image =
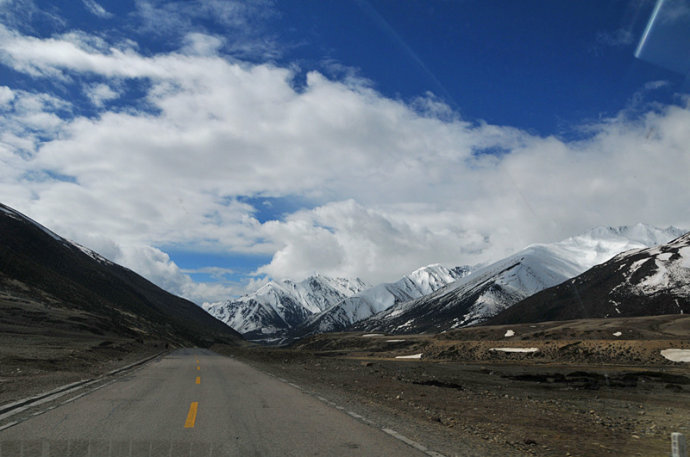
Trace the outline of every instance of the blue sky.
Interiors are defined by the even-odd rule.
[[[495,260],[532,243],[558,240],[595,226],[645,223],[690,227],[687,201],[690,166],[690,115],[687,74],[690,64],[690,6],[688,0],[605,0],[572,2],[502,1],[191,1],[167,2],[154,0],[57,2],[24,0],[0,0],[0,196],[10,205],[68,237],[138,271],[164,287],[201,303],[243,293],[273,278],[301,279],[312,273],[360,277],[371,284],[391,280],[431,262],[454,265]]]

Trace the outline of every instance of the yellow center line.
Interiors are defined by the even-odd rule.
[[[197,366],[197,370],[200,370],[200,366]]]
[[[199,360],[197,359],[196,358],[196,363],[199,364]]]
[[[201,380],[202,379],[198,376],[197,378],[196,376],[196,384],[200,384]]]
[[[198,403],[199,402],[191,402],[190,406],[184,427],[185,428],[194,428],[197,413]]]

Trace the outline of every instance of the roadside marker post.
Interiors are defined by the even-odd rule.
[[[684,435],[680,433],[675,432],[671,434],[672,446],[672,457],[687,457],[687,450],[686,441]]]

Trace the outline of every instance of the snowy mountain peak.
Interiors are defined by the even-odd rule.
[[[314,275],[298,282],[290,280],[272,281],[264,285],[255,292],[239,298],[217,303],[202,305],[205,310],[243,334],[271,334],[298,325],[311,315],[329,308],[346,298],[366,288],[366,284],[358,278],[332,278],[322,275]]]
[[[596,227],[585,233],[571,238],[582,242],[588,239],[599,242],[614,241],[624,241],[631,246],[647,247],[654,246],[665,243],[684,234],[684,230],[671,226],[663,228],[641,223],[628,226],[606,227],[602,226]]]
[[[460,272],[465,271],[469,274],[469,267],[464,267],[467,270],[462,270],[463,267],[456,267],[455,269],[451,270],[439,264],[433,264],[417,269],[402,279],[404,281],[406,278],[413,282],[423,295],[428,294],[454,281],[460,277],[465,276]]]
[[[480,269],[430,294],[411,302],[399,304],[355,326],[358,330],[407,333],[425,331],[437,331],[476,324],[484,321],[525,298],[542,290],[556,285],[610,259],[622,251],[645,248],[667,242],[684,232],[674,227],[664,229],[642,224],[632,226],[616,227],[598,227],[585,233],[556,243],[531,245],[519,252]]]
[[[644,316],[666,314],[682,314],[690,312],[690,232],[668,243],[649,248],[627,251],[561,284],[531,296],[503,312],[491,320],[490,324],[500,324],[554,320],[595,318]]]
[[[304,336],[308,334],[339,330],[389,308],[394,305],[412,300],[431,293],[448,284],[470,273],[470,267],[457,267],[449,269],[439,264],[432,264],[418,269],[394,283],[384,283],[365,290],[350,297],[321,313],[313,315],[301,326],[292,333],[296,336]]]

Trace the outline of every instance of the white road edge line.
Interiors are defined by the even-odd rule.
[[[13,422],[11,422],[2,426],[0,426],[0,431],[4,430],[13,426],[19,423],[20,422],[15,421]]]
[[[149,361],[163,354],[160,353],[155,356],[143,360],[109,372],[101,377],[90,380],[84,380],[64,386],[28,399],[18,401],[11,404],[7,404],[2,407],[10,407],[10,410],[0,415],[0,421],[7,418],[52,401],[76,391],[84,389],[98,382],[102,381],[105,377],[114,375],[129,369],[135,369]],[[60,403],[61,406],[76,400],[82,397],[114,383],[118,379],[115,379],[87,391]],[[45,413],[57,407],[59,405],[54,405],[39,411],[32,413],[30,417],[34,417]],[[27,419],[23,419],[0,426],[0,431],[11,427]],[[12,407],[23,403],[23,406]],[[67,389],[64,387],[75,386]]]
[[[394,430],[387,428],[382,428],[382,431],[407,444],[425,453],[428,449],[424,446],[408,438]]]
[[[132,369],[136,368],[164,354],[169,351],[162,351],[162,352],[108,372],[100,376],[93,379],[87,379],[68,384],[46,392],[9,403],[0,406],[0,411],[4,412],[0,416],[0,420],[10,417],[15,414],[22,412],[28,409],[56,399],[79,389],[84,388],[97,382],[101,381],[107,377]]]
[[[381,430],[386,433],[393,437],[426,454],[432,457],[445,457],[444,455],[434,451],[430,450],[421,444],[415,441],[408,438],[394,430],[387,428],[382,428]]]
[[[305,391],[299,386],[280,377],[274,376],[278,380],[288,384],[309,395],[341,411],[343,411],[355,419],[375,427],[374,422],[352,411],[348,411],[343,407],[327,399],[312,392]],[[429,449],[417,442],[408,438],[394,430],[385,427],[380,429],[387,434],[422,452],[431,457],[446,457],[445,455]]]

